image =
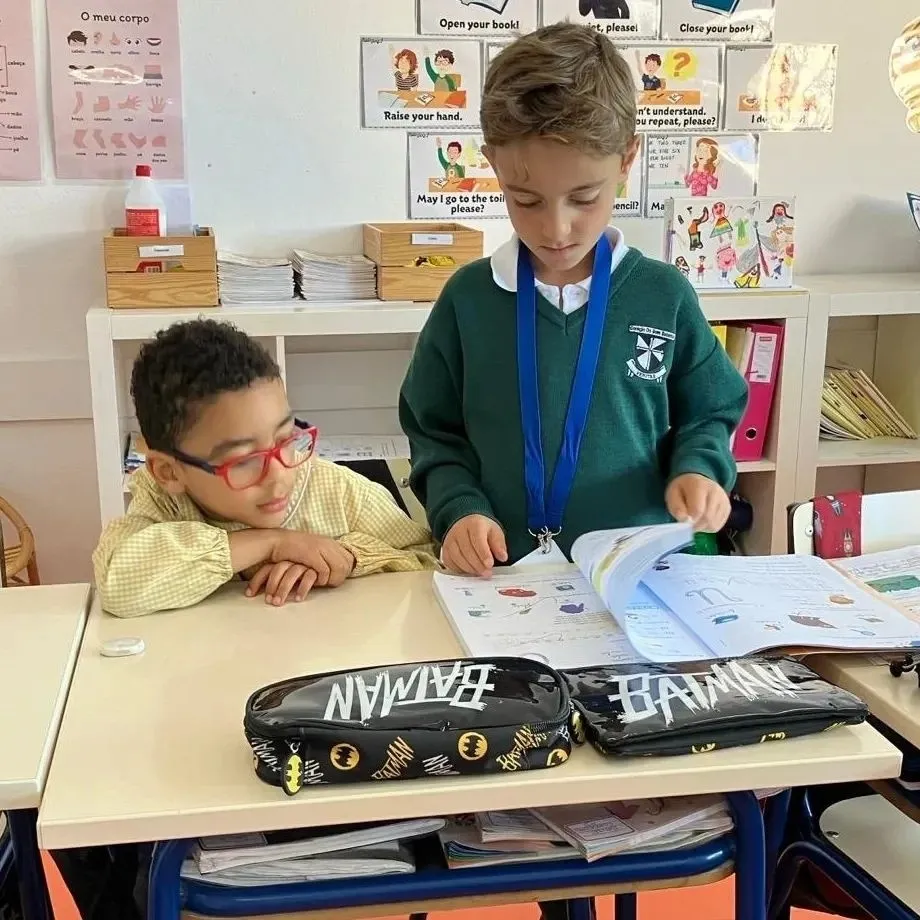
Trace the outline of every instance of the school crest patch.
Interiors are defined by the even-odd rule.
[[[628,332],[635,336],[635,354],[627,362],[627,371],[629,376],[649,381],[661,381],[667,373],[668,369],[666,362],[668,346],[676,337],[674,333],[652,327],[637,325],[631,325]]]

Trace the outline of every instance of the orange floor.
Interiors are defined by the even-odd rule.
[[[720,883],[692,889],[648,893],[640,896],[640,920],[733,920],[733,878]],[[430,914],[430,920],[538,920],[538,911],[535,905]],[[49,882],[56,920],[79,920],[78,914],[52,862],[45,858],[44,863]],[[827,915],[803,911],[793,911],[793,920],[834,920]],[[612,920],[612,904],[610,898],[600,900],[598,920]],[[402,918],[381,918],[381,920],[406,920]]]

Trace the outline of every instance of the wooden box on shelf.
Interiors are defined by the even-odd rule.
[[[104,259],[106,278],[107,305],[110,309],[212,307],[219,304],[215,237],[212,228],[199,228],[195,235],[158,237],[128,236],[124,229],[116,228],[106,235],[104,242]]]
[[[381,300],[431,301],[437,298],[446,282],[458,267],[483,257],[483,235],[481,231],[457,223],[425,222],[365,224],[363,228],[363,248],[365,256],[377,264],[377,293]]]

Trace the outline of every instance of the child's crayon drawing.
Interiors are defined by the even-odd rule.
[[[660,0],[543,0],[543,24],[566,21],[581,22],[614,39],[622,38],[633,40],[657,37],[660,13]]]
[[[663,216],[668,198],[712,199],[716,197],[750,197],[756,193],[758,161],[758,143],[756,135],[714,135],[650,135],[645,138],[646,162],[646,191],[645,212],[647,217]]]
[[[782,131],[801,130],[828,130],[832,129],[837,66],[837,46],[829,44],[794,45],[780,44],[770,48],[730,47],[726,50],[725,129]]]
[[[467,39],[443,39],[429,45],[425,40],[415,37],[404,39],[362,39],[362,62],[364,127],[382,127],[439,129],[478,124],[483,50],[479,42]]]
[[[774,0],[662,0],[661,37],[666,40],[677,41],[711,41],[730,42],[734,44],[757,43],[767,43],[772,40],[774,20]]]
[[[720,120],[720,47],[713,45],[644,45],[625,47],[621,49],[633,72],[637,93],[637,130],[647,132],[690,133],[694,131],[717,131]]]
[[[445,218],[507,217],[503,194],[491,166],[482,151],[483,139],[480,134],[458,133],[442,134],[410,133],[408,137],[409,218],[439,219]]]
[[[697,288],[791,288],[795,253],[793,200],[760,197],[728,198],[710,196],[706,199],[674,199],[668,203],[668,258]]]
[[[538,0],[418,0],[418,26],[420,34],[471,37],[502,35],[516,36],[534,30],[537,25],[537,10]]]
[[[915,133],[920,133],[920,16],[906,24],[892,46],[889,61],[889,74],[892,88],[907,110],[906,121],[909,129]]]

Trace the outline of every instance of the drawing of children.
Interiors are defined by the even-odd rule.
[[[716,263],[723,282],[727,282],[729,272],[733,270],[737,264],[737,254],[732,243],[730,238],[728,241],[719,247],[716,253]]]
[[[409,91],[416,90],[419,84],[418,65],[418,57],[411,49],[403,48],[394,56],[394,76],[396,89],[400,91]]]
[[[733,230],[732,226],[726,214],[726,205],[722,202],[717,202],[713,207],[712,211],[714,222],[710,238],[715,238],[720,240],[727,235],[731,234]]]
[[[689,243],[689,250],[692,251],[703,248],[701,237],[700,226],[709,220],[709,211],[707,207],[703,207],[702,211],[699,217],[694,218],[692,209],[687,208],[690,219],[687,228]],[[684,219],[682,215],[678,215],[678,222],[684,224]]]
[[[662,59],[660,55],[656,53],[651,53],[647,55],[643,61],[638,49],[636,49],[636,59],[638,68],[641,72],[640,79],[641,79],[643,91],[647,92],[663,90],[666,86],[665,82],[657,75],[661,68],[662,64]]]
[[[685,277],[689,277],[690,270],[690,266],[686,258],[682,255],[677,257],[674,264]]]
[[[700,255],[699,260],[696,267],[697,276],[697,280],[701,283],[704,279],[706,268],[706,260],[704,255]]]
[[[770,216],[767,219],[766,223],[774,223],[776,228],[785,228],[795,220],[788,209],[789,205],[784,202],[779,202],[774,205]]]
[[[460,161],[463,151],[461,143],[455,140],[449,142],[445,152],[442,139],[439,136],[436,140],[438,152],[438,159],[448,178],[452,178],[449,174],[451,168],[454,172],[454,178],[460,179],[465,178],[465,168]]]
[[[427,73],[433,83],[435,92],[454,92],[457,88],[456,81],[451,71],[455,63],[455,55],[450,49],[443,49],[436,52],[433,65],[430,56],[426,56],[425,63]]]
[[[719,143],[712,138],[702,137],[697,140],[691,170],[684,176],[684,183],[693,197],[707,197],[710,188],[715,191],[718,187],[719,181],[716,173],[719,161]]]

